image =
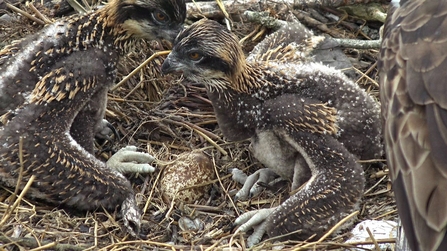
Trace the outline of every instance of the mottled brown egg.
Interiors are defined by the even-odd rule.
[[[198,200],[208,193],[211,185],[200,186],[183,190],[181,189],[188,187],[195,186],[209,182],[215,178],[215,174],[212,161],[202,152],[187,152],[189,153],[184,153],[178,156],[178,158],[164,168],[160,182],[160,189],[164,197],[171,200],[181,201],[187,203],[192,203],[197,200]]]

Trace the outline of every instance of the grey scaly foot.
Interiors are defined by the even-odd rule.
[[[147,173],[154,172],[156,168],[147,163],[152,163],[155,159],[153,156],[147,153],[137,152],[137,147],[133,146],[127,146],[122,148],[109,159],[106,164],[109,168],[113,169],[121,173],[136,172],[141,173]],[[139,232],[141,223],[141,212],[136,202],[134,194],[132,194],[124,200],[121,206],[121,212],[124,223],[124,225],[132,236],[136,237]]]
[[[116,170],[122,173],[134,172],[143,173],[150,173],[155,171],[155,167],[152,166],[148,163],[152,163],[155,159],[153,156],[147,153],[137,152],[137,147],[133,146],[126,146],[114,154],[107,162],[107,166],[112,169]]]
[[[251,247],[255,245],[260,242],[267,230],[268,223],[265,221],[274,210],[276,210],[276,207],[273,208],[263,209],[246,212],[237,218],[234,223],[236,225],[240,225],[235,232],[235,234],[242,232],[246,232],[253,228],[254,230],[252,234],[248,237],[247,242],[248,247]]]
[[[247,177],[243,172],[236,168],[232,170],[233,179],[244,186],[238,192],[235,196],[235,200],[247,200],[260,193],[264,188],[264,186],[260,185],[261,183],[268,184],[273,181],[273,183],[278,176],[274,171],[270,170],[272,169],[265,168],[258,170],[254,173],[248,176]],[[246,176],[244,180],[244,175]]]

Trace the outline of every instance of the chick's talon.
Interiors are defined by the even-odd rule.
[[[96,130],[95,137],[100,139],[104,139],[113,142],[112,138],[111,137],[112,135],[115,136],[115,140],[118,141],[120,140],[120,136],[118,132],[114,126],[109,122],[105,119],[102,119],[97,129]]]
[[[148,164],[154,162],[155,158],[150,154],[141,152],[137,152],[137,147],[133,146],[126,146],[114,154],[107,162],[108,167],[117,171],[121,173],[135,172],[142,173],[149,173],[154,172],[156,168]]]
[[[230,171],[230,172],[232,175],[232,179],[240,184],[244,184],[246,181],[248,177],[243,171],[237,168],[232,168]]]
[[[248,237],[247,242],[248,247],[251,247],[259,243],[264,235],[267,231],[267,226],[268,224],[266,220],[269,216],[276,208],[269,208],[251,211],[245,213],[240,216],[235,220],[234,225],[240,225],[235,232],[235,234],[242,232],[246,232],[250,230],[250,229],[254,229],[253,233]]]
[[[248,176],[245,181],[241,183],[243,186],[235,196],[235,200],[246,200],[253,197],[257,195],[263,191],[264,187],[258,184],[262,183],[267,184],[274,180],[278,175],[272,170],[267,168],[263,168]],[[239,182],[238,176],[233,171],[233,179]]]

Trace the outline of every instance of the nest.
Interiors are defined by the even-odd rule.
[[[136,249],[141,250],[224,250],[232,243],[235,250],[244,250],[245,244],[243,234],[233,235],[233,222],[236,217],[246,211],[277,206],[289,196],[290,185],[268,188],[258,196],[246,202],[233,201],[233,196],[242,187],[231,179],[230,169],[238,168],[247,173],[252,173],[262,167],[248,152],[249,141],[226,142],[219,129],[211,104],[202,85],[194,83],[187,83],[178,78],[161,76],[159,71],[163,57],[151,62],[134,76],[109,93],[109,100],[106,115],[107,120],[113,124],[122,137],[112,142],[106,141],[97,144],[97,156],[104,161],[123,146],[132,145],[155,156],[161,161],[175,160],[177,155],[185,151],[200,150],[206,153],[214,163],[217,176],[207,197],[190,204],[170,202],[164,199],[159,190],[158,183],[164,165],[159,165],[157,172],[147,175],[128,175],[137,194],[137,201],[144,214],[140,238],[136,240],[127,235],[122,223],[115,212],[98,211],[78,214],[72,212],[68,213],[62,208],[55,208],[40,202],[16,197],[17,193],[0,186],[0,242],[6,250],[28,249],[67,250],[103,249],[108,250]],[[397,215],[387,173],[383,165],[373,164],[376,160],[364,164],[367,182],[363,201],[356,221],[367,219],[395,219]],[[360,74],[356,82],[378,99],[377,71],[376,66],[377,49],[346,49],[346,53],[353,59],[355,70]],[[274,245],[287,249],[333,249],[347,246],[341,243],[349,237],[349,232],[329,236],[323,240],[306,242],[261,243],[255,249],[272,249]],[[141,42],[136,48],[120,61],[118,81],[122,79],[156,51],[167,47],[156,43]],[[43,27],[26,18],[15,18],[0,22],[0,41],[3,45]],[[244,51],[249,52],[269,31],[254,24],[240,21],[233,23],[234,31],[244,42]],[[378,25],[350,16],[341,23],[327,23],[331,31],[343,37],[365,39],[364,30],[354,31],[348,29],[349,25],[361,22],[373,32],[378,30]],[[315,33],[323,33],[327,30],[316,29]],[[328,9],[313,9],[322,13]]]

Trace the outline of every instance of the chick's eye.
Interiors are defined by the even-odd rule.
[[[168,19],[167,15],[164,13],[160,11],[155,11],[153,15],[155,20],[162,23],[166,22]]]
[[[188,54],[189,59],[194,60],[192,61],[197,61],[201,59],[202,57],[202,55],[200,53],[196,52],[192,52]]]

